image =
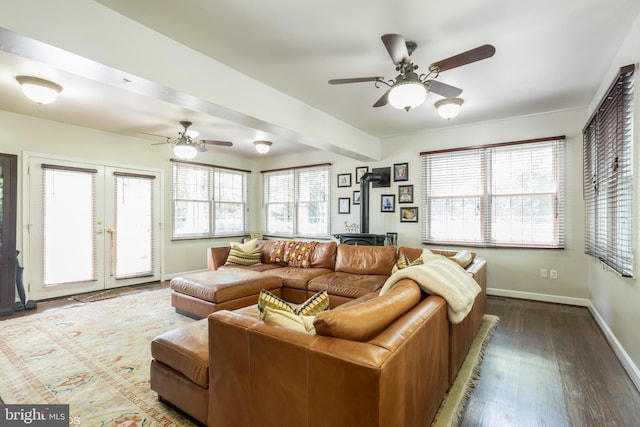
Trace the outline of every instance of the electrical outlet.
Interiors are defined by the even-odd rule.
[[[550,270],[549,272],[551,280],[552,279],[557,279],[558,277],[557,270]]]
[[[548,277],[548,273],[546,268],[541,268],[540,271],[540,277],[542,278],[546,278]]]

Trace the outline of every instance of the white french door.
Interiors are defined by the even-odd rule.
[[[160,172],[107,166],[33,156],[29,160],[29,194],[28,227],[29,255],[28,262],[30,298],[37,300],[160,280]]]

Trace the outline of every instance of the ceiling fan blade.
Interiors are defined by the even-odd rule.
[[[406,64],[410,64],[409,54],[404,37],[398,34],[384,34],[381,38],[383,43],[389,54],[394,64],[398,65],[402,63]]]
[[[378,107],[385,106],[388,102],[388,96],[391,89],[390,89],[386,91],[382,96],[373,106],[374,107]]]
[[[162,142],[149,144],[152,145],[159,145],[170,144],[170,142],[169,141],[166,141]]]
[[[453,86],[434,80],[427,80],[428,88],[429,86],[429,91],[446,98],[455,98],[460,95],[464,91],[461,89]]]
[[[382,81],[385,79],[382,77],[363,77],[359,78],[354,78],[336,79],[332,79],[328,81],[328,83],[334,85],[339,84],[356,83],[363,82],[378,81]]]
[[[222,146],[229,147],[233,146],[233,143],[229,141],[209,140],[200,140],[201,144],[202,142],[203,148],[205,144],[218,146]]]
[[[488,58],[495,54],[495,47],[489,44],[485,44],[476,48],[453,56],[435,63],[431,64],[430,68],[438,67],[440,72]]]

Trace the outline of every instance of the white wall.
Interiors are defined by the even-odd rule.
[[[172,166],[170,161],[171,151],[169,146],[151,146],[151,141],[30,117],[0,110],[0,152],[18,155],[19,195],[17,245],[20,250],[23,246],[23,237],[27,227],[22,218],[27,201],[21,199],[23,193],[23,161],[25,152],[59,156],[73,160],[127,167],[140,167],[162,170],[164,175],[163,211],[164,223],[164,251],[162,277],[170,277],[181,272],[200,270],[206,268],[205,249],[209,246],[226,244],[230,239],[207,239],[187,241],[171,241]],[[252,170],[253,162],[221,151],[213,150],[200,154],[198,160],[207,163]],[[249,182],[249,193],[253,194],[261,191],[253,185],[257,181],[252,172]],[[28,279],[28,261],[21,257],[21,262],[25,268],[25,283]]]

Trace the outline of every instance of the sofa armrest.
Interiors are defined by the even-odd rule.
[[[486,279],[486,275],[487,263],[485,259],[479,258],[475,258],[471,265],[470,264],[465,270],[470,273],[473,277],[475,281],[479,284],[483,292],[486,292],[486,285],[487,287]]]
[[[224,265],[230,252],[230,246],[224,246],[220,247],[211,247],[207,248],[207,269],[210,271],[217,270],[220,266]]]

